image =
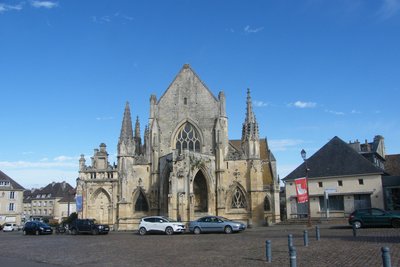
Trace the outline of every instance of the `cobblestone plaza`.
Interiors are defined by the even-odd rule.
[[[289,266],[288,241],[287,234],[293,234],[294,242],[297,252],[297,266],[382,266],[381,247],[386,246],[390,248],[392,266],[399,266],[400,260],[400,234],[398,229],[390,228],[377,228],[361,229],[357,231],[357,237],[353,237],[352,229],[347,226],[338,226],[320,225],[321,240],[316,241],[315,228],[309,228],[309,246],[305,247],[303,243],[303,232],[306,226],[294,225],[281,225],[277,226],[253,228],[237,234],[203,234],[199,235],[185,234],[169,236],[163,235],[152,235],[140,236],[133,232],[112,232],[108,235],[104,236],[78,235],[23,236],[21,232],[5,233],[0,233],[0,238],[5,252],[0,257],[2,263],[11,263],[16,266],[154,266]],[[271,240],[272,248],[272,263],[265,262],[265,240]]]

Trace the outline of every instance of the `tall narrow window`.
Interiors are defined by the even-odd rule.
[[[9,211],[14,211],[14,203],[9,203]]]
[[[184,105],[187,105],[187,98],[185,96],[184,101]]]
[[[269,198],[266,196],[264,199],[264,211],[269,211],[271,210],[271,206]]]
[[[185,123],[181,129],[180,129],[176,138],[176,148],[179,152],[180,153],[181,151],[186,149],[190,151],[200,152],[200,136],[196,129],[189,123]]]
[[[233,192],[231,206],[231,208],[237,209],[242,208],[246,208],[246,200],[244,194],[240,188],[238,187],[237,186]]]
[[[14,199],[15,197],[15,192],[14,191],[10,191],[10,199]]]
[[[145,197],[143,193],[144,192],[140,192],[135,205],[135,211],[148,211],[148,205]]]

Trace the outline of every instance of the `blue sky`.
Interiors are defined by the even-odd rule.
[[[338,136],[347,142],[355,139],[372,141],[373,137],[379,134],[385,137],[386,150],[390,154],[400,154],[400,131],[398,106],[400,93],[400,0],[349,0],[203,1],[176,0],[172,1],[10,1],[0,0],[0,90],[1,94],[0,117],[0,169],[27,188],[43,186],[53,181],[67,181],[74,186],[78,173],[78,158],[83,152],[89,162],[95,148],[102,142],[106,143],[111,163],[115,160],[116,149],[125,102],[130,101],[132,116],[138,115],[143,129],[148,120],[149,98],[152,93],[160,97],[185,63],[189,64],[216,96],[221,89],[226,93],[230,139],[240,139],[245,113],[246,89],[251,89],[255,113],[260,126],[260,136],[267,137],[271,148],[277,159],[278,171],[281,179],[302,162],[300,151],[303,147],[310,156],[334,136]]]

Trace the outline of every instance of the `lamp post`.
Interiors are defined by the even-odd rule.
[[[307,226],[310,227],[312,226],[311,219],[310,199],[309,189],[308,174],[309,168],[308,170],[307,159],[306,152],[303,148],[301,151],[301,156],[303,159],[305,163],[306,171],[306,176],[307,190],[308,208],[308,219]]]

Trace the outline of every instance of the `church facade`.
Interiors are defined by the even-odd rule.
[[[159,99],[153,94],[150,98],[150,116],[144,132],[143,143],[140,134],[140,124],[138,118],[133,128],[129,103],[126,103],[118,145],[117,164],[110,165],[105,143],[100,144],[99,149],[95,149],[89,166],[82,154],[79,162],[79,177],[77,181],[77,194],[82,200],[82,208],[77,215],[81,218],[93,218],[102,223],[110,224],[117,230],[130,230],[137,229],[140,218],[149,215],[163,215],[186,223],[205,215],[216,215],[245,222],[249,225],[262,225],[279,222],[279,183],[276,170],[276,161],[268,146],[267,139],[260,139],[258,125],[252,106],[250,91],[247,91],[246,111],[241,140],[228,140],[228,118],[226,112],[226,100],[223,91],[216,98],[189,66],[185,64],[169,87]]]

